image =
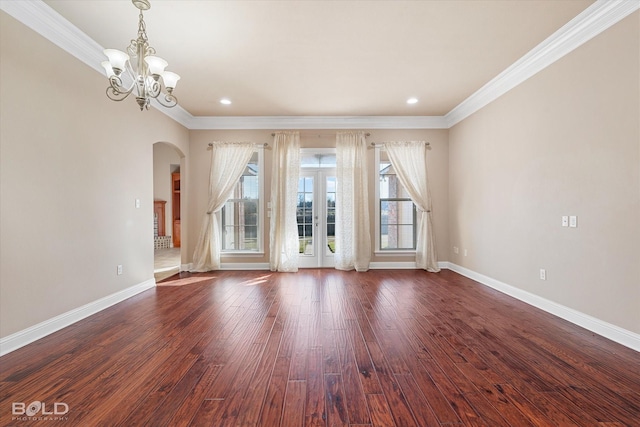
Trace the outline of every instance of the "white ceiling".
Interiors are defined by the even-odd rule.
[[[523,0],[337,1],[193,1],[151,0],[151,9],[144,13],[149,42],[169,64],[168,69],[182,75],[175,92],[182,108],[194,116],[443,116],[593,3],[593,0]],[[45,2],[101,46],[123,50],[137,34],[138,11],[129,0],[46,0]],[[420,100],[414,106],[405,103],[412,95]],[[224,97],[233,101],[228,107],[218,101]]]

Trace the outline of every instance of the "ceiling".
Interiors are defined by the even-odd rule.
[[[170,65],[167,69],[182,75],[175,92],[181,106],[193,116],[443,116],[593,3],[589,0],[523,0],[341,1],[188,1],[152,0],[150,10],[144,12],[149,42]],[[137,36],[138,12],[130,0],[45,0],[47,4],[103,47],[125,50],[130,40]],[[420,100],[411,106],[405,102],[411,96]],[[231,99],[232,105],[221,105],[221,98]]]

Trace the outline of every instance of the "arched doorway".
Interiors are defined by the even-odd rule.
[[[177,147],[172,144],[164,142],[158,142],[153,145],[153,176],[154,224],[154,277],[157,282],[179,273],[182,259],[181,253],[183,245],[181,236],[183,227],[182,220],[183,198],[181,190],[181,178],[184,173],[184,155]]]

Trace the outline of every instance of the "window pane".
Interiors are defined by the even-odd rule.
[[[379,179],[380,183],[379,192],[380,198],[410,198],[409,195],[401,184],[391,163],[388,159],[386,151],[380,150]]]
[[[239,200],[236,199],[227,201],[222,210],[223,233],[222,240],[222,250],[258,250],[258,217],[257,200]]]
[[[415,236],[416,232],[415,215],[415,207],[408,194],[400,182],[385,150],[380,150],[378,170],[379,176],[379,205],[380,221],[378,228],[380,239],[379,249],[415,249]]]
[[[299,253],[304,254],[313,255],[313,177],[299,177],[298,193],[297,216],[299,242]]]
[[[302,153],[300,160],[300,168],[316,168],[320,167],[324,168],[335,167],[336,165],[336,153]]]
[[[335,193],[336,191],[336,178],[334,177],[328,177],[327,180],[327,193]]]
[[[258,152],[254,152],[232,194],[231,198],[225,204],[221,212],[222,222],[222,251],[229,251],[244,250],[255,251],[259,250],[259,213],[258,209],[259,193],[259,157]]]
[[[335,253],[335,220],[336,178],[334,177],[326,177],[326,197],[327,203],[326,210],[327,214],[326,223],[326,236],[327,246],[325,249],[325,254],[329,255]]]
[[[414,224],[415,218],[415,206],[411,200],[380,200],[380,249],[415,249],[415,228]]]

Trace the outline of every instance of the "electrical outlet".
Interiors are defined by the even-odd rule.
[[[141,204],[141,202],[139,198],[136,198],[135,201],[135,208],[140,208]]]
[[[117,268],[117,275],[122,275],[123,273],[123,267],[122,265],[118,265]]]
[[[460,253],[459,252],[459,248],[456,246],[453,247],[453,252],[456,254]]]
[[[544,269],[540,269],[540,279],[542,280],[546,280],[546,270]]]

